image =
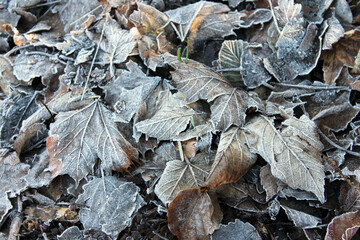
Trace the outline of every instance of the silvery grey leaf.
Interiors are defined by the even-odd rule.
[[[236,8],[239,4],[243,2],[245,0],[222,0],[228,2],[229,6],[233,8]]]
[[[12,207],[12,205],[8,198],[13,198],[17,195],[22,191],[26,189],[28,183],[24,179],[27,173],[30,166],[27,164],[21,162],[16,153],[17,152],[12,152],[5,157],[1,159],[0,164],[0,224],[7,213]]]
[[[114,170],[119,171],[128,168],[132,161],[138,158],[138,152],[124,137],[112,120],[112,113],[102,104],[97,100],[79,110],[58,113],[55,121],[50,127],[49,136],[47,140],[47,148],[50,158],[50,167],[54,176],[67,174],[73,178],[77,183],[83,178],[93,171],[97,158],[101,158],[101,168],[106,171]]]
[[[314,228],[323,221],[319,218],[309,214],[302,211],[297,210],[283,205],[280,206],[285,210],[285,212],[289,219],[293,221],[296,227],[304,229],[309,228]]]
[[[247,143],[252,151],[259,154],[270,164],[272,174],[291,187],[296,189],[297,188],[314,193],[321,202],[325,202],[324,189],[324,182],[325,174],[320,154],[318,152],[324,147],[320,141],[315,123],[304,115],[299,119],[290,117],[283,122],[281,130],[276,129],[273,123],[273,119],[262,116],[257,117],[251,120],[245,128],[248,132],[247,139]]]
[[[58,240],[84,240],[88,239],[84,237],[83,234],[77,226],[73,226],[66,229],[66,230],[59,235],[57,237]]]
[[[33,54],[29,55],[25,52],[23,52],[17,56],[14,63],[13,72],[17,79],[25,82],[31,84],[32,80],[36,77],[40,77],[44,80],[47,79],[51,79],[55,75],[62,71],[63,67],[61,64],[55,62],[50,60],[48,56]]]
[[[224,239],[231,240],[261,240],[261,238],[255,227],[249,223],[245,223],[238,219],[236,219],[235,222],[231,222],[227,225],[220,225],[220,229],[216,230],[212,236],[211,237],[212,240],[220,240]]]
[[[1,107],[0,124],[0,147],[11,148],[13,143],[15,135],[18,134],[20,129],[23,124],[24,120],[30,117],[39,107],[36,100],[38,93],[27,87],[22,88],[24,89],[18,88],[14,91],[10,93],[9,97],[3,103]]]
[[[304,0],[300,2],[302,6],[304,16],[309,22],[313,22],[317,24],[321,24],[323,21],[323,15],[325,11],[329,8],[333,1],[334,0]]]
[[[151,77],[144,74],[138,65],[132,61],[130,61],[126,64],[129,71],[121,70],[120,75],[109,83],[104,86],[105,94],[105,100],[112,105],[114,109],[118,116],[122,117],[125,121],[129,122],[134,115],[140,111],[140,109],[147,99],[152,93],[161,80],[161,77]]]
[[[240,24],[240,27],[243,28],[248,28],[254,25],[261,24],[263,24],[270,21],[272,19],[272,15],[271,10],[263,8],[257,8],[254,12],[250,13],[252,14],[246,18],[243,23]]]
[[[248,44],[248,42],[241,40],[225,40],[222,44],[221,48],[219,52],[219,65],[220,69],[218,71],[222,73],[222,75],[226,77],[234,87],[238,87],[243,85],[241,72],[242,68],[242,59],[241,57],[244,49]]]
[[[145,134],[149,137],[153,137],[159,140],[170,140],[177,136],[181,132],[185,130],[187,126],[190,121],[190,118],[199,113],[197,113],[193,110],[189,108],[185,107],[165,107],[157,111],[154,116],[149,119],[144,120],[139,122],[135,124],[136,129],[141,132]]]
[[[344,35],[345,31],[338,19],[336,17],[334,13],[331,18],[327,19],[327,22],[328,28],[325,33],[324,36],[322,50],[327,50],[332,49],[332,44],[336,43]]]
[[[145,203],[139,193],[139,188],[133,183],[124,181],[113,176],[107,176],[103,178],[95,178],[91,180],[83,186],[84,191],[77,199],[76,203],[83,204],[87,206],[80,209],[79,215],[80,221],[86,229],[96,229],[100,230],[116,239],[120,232],[127,227],[131,225],[132,220],[137,212]]]
[[[183,190],[188,189],[195,188],[199,188],[201,184],[205,181],[211,166],[212,156],[207,153],[201,153],[196,155],[191,160],[190,158],[189,163],[178,160],[175,160],[167,162],[166,167],[159,181],[155,187],[155,193],[161,201],[165,204],[169,203],[176,197],[177,193]]]
[[[353,16],[349,3],[345,0],[336,0],[335,6],[335,10],[336,16],[337,16],[342,20],[346,22],[347,24],[351,24],[353,21]]]
[[[262,105],[260,101],[253,93],[253,97],[248,93],[244,91],[233,88],[231,93],[222,95],[216,98],[214,102],[211,107],[211,121],[214,125],[216,130],[225,131],[232,125],[241,126],[244,124],[246,115],[246,110],[250,108],[256,108],[256,110],[262,110]]]

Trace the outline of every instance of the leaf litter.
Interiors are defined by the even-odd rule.
[[[80,4],[76,1],[6,1],[1,4],[0,19],[3,30],[0,37],[0,109],[0,178],[2,193],[0,197],[0,236],[9,239],[147,239],[236,239],[240,235],[246,239],[282,239],[286,236],[291,239],[359,239],[359,158],[359,78],[360,74],[359,9],[357,1],[333,0],[299,1],[290,0],[266,1],[122,1],[102,0]]]

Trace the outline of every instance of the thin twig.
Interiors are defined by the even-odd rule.
[[[63,1],[61,0],[57,0],[57,1],[42,3],[43,4],[38,4],[36,5],[23,8],[21,9],[26,9],[24,10],[35,8],[46,6],[48,6],[54,4],[60,3]]]
[[[90,79],[91,72],[95,62],[95,60],[97,56],[100,46],[104,33],[106,21],[103,26],[99,41],[94,55],[93,60],[90,67],[86,82],[84,88],[81,98],[81,100],[83,100],[86,90],[88,83]]]
[[[329,138],[320,130],[318,130],[319,133],[329,144],[338,149],[344,151],[349,154],[357,157],[360,157],[360,153],[359,153],[345,149],[345,148],[339,145],[334,142]]]
[[[34,43],[18,47],[19,48],[14,48],[8,52],[4,55],[3,56],[7,58],[12,54],[19,50],[24,49],[30,47],[44,46],[45,44],[38,42],[36,43]]]
[[[268,0],[270,7],[271,11],[274,21],[276,28],[279,34],[281,33],[280,29],[278,25],[277,20],[275,16],[274,11],[272,4],[272,1],[270,0]]]
[[[352,90],[348,87],[340,86],[317,86],[301,85],[282,83],[274,83],[274,85],[286,87],[299,88],[303,89],[316,90],[337,90],[346,91],[350,91]]]
[[[55,120],[54,117],[52,113],[45,103],[44,103],[40,97],[38,99],[40,102],[46,109],[49,113],[51,117],[51,119],[54,123]]]
[[[184,162],[184,155],[181,143],[181,141],[177,141],[178,145],[179,152],[181,160]]]

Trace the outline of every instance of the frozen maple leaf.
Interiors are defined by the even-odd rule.
[[[324,73],[324,81],[329,85],[333,85],[340,74],[343,67],[347,67],[352,68],[352,71],[356,72],[360,72],[360,64],[355,60],[358,58],[360,49],[360,30],[356,29],[345,32],[343,37],[336,43],[332,44],[332,49],[327,51],[323,51],[322,58],[324,61],[323,69]]]
[[[79,215],[80,221],[87,230],[91,228],[100,229],[105,233],[112,236],[113,239],[116,239],[118,235],[122,230],[131,225],[133,219],[137,212],[145,203],[139,193],[139,188],[133,183],[124,181],[113,176],[109,176],[102,178],[95,178],[91,180],[83,186],[84,191],[78,198],[76,202],[77,203],[86,205],[88,207],[81,208]]]
[[[325,202],[324,189],[324,177],[325,179],[324,167],[322,163],[320,154],[318,152],[324,147],[320,141],[315,123],[303,115],[299,120],[293,117],[289,118],[283,122],[283,128],[280,132],[273,124],[273,120],[264,116],[260,116],[254,119],[246,126],[247,136],[247,143],[252,152],[260,154],[270,165],[272,174],[293,188],[297,188],[314,193],[321,202]]]
[[[231,127],[226,131],[222,133],[217,151],[214,162],[212,165],[211,170],[208,177],[206,181],[203,185],[204,187],[215,188],[222,184],[238,181],[241,177],[247,173],[248,169],[250,169],[257,159],[256,155],[251,153],[249,149],[245,144],[246,140],[245,135],[243,131],[237,127]]]
[[[57,115],[55,122],[51,125],[48,139],[47,140],[47,149],[49,153],[50,161],[50,166],[54,176],[67,174],[73,178],[78,183],[83,178],[92,172],[97,158],[101,158],[101,168],[107,171],[115,170],[116,171],[127,169],[133,160],[137,159],[138,153],[124,137],[112,120],[111,112],[99,101],[93,101],[92,103],[78,110],[66,112],[62,112]]]

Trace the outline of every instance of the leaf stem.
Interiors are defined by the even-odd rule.
[[[180,63],[182,61],[181,58],[181,48],[182,47],[178,48],[177,53],[177,59]]]
[[[189,48],[189,36],[187,39],[186,55],[185,60],[185,64],[188,64]]]

